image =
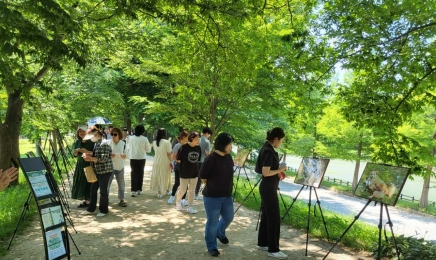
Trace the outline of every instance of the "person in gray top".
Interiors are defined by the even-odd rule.
[[[204,161],[205,157],[209,155],[211,150],[209,138],[212,134],[212,130],[208,127],[204,127],[202,131],[202,134],[199,145],[201,149],[201,156],[200,161],[197,163],[198,173]],[[201,185],[201,180],[199,177],[198,179],[195,190],[195,200],[199,200],[200,198],[199,193]]]

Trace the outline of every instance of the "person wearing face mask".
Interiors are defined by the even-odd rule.
[[[280,229],[280,211],[277,193],[279,182],[283,177],[281,173],[287,169],[285,165],[279,166],[279,160],[278,153],[274,150],[280,147],[285,135],[285,134],[282,128],[277,127],[267,131],[266,141],[262,148],[260,149],[258,158],[255,167],[255,172],[262,175],[262,180],[259,187],[259,190],[261,198],[261,215],[258,236],[258,250],[268,251],[268,256],[279,259],[286,259],[288,256],[281,251],[279,247]]]
[[[91,183],[87,182],[84,171],[84,168],[90,165],[90,162],[86,162],[82,157],[83,153],[89,153],[93,151],[94,143],[90,140],[82,140],[86,136],[86,132],[88,129],[86,125],[81,125],[77,130],[76,134],[77,139],[74,144],[74,154],[77,158],[77,160],[73,177],[73,183],[71,191],[71,197],[74,199],[83,200],[83,202],[76,207],[81,208],[85,208],[89,206],[89,200]]]
[[[87,209],[81,214],[88,215],[93,214],[96,209],[97,199],[97,192],[100,188],[99,212],[97,215],[97,217],[105,216],[108,212],[108,188],[109,180],[111,176],[113,171],[112,154],[112,150],[110,146],[107,142],[102,142],[103,135],[106,133],[95,128],[90,128],[92,129],[88,129],[87,135],[82,139],[86,140],[90,140],[95,143],[92,153],[84,153],[83,157],[85,161],[90,162],[94,169],[94,171],[97,177],[97,181],[92,184],[90,190],[90,203]]]

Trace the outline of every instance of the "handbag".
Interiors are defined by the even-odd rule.
[[[92,183],[96,182],[97,180],[97,178],[94,171],[92,166],[88,166],[84,168],[85,176],[86,176],[87,182]]]

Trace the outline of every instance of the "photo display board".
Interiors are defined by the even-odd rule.
[[[38,198],[40,198],[53,193],[51,189],[46,176],[46,172],[42,170],[38,171],[26,172],[27,176],[35,195]]]
[[[65,256],[67,252],[66,249],[65,244],[63,240],[63,235],[62,230],[63,229],[59,228],[47,232],[45,233],[47,244],[47,259],[50,260],[56,259]]]
[[[61,201],[57,192],[57,184],[50,172],[47,172],[45,164],[41,157],[32,157],[28,158],[19,158],[20,165],[30,186],[34,196],[41,222],[41,226],[44,240],[44,248],[47,260],[59,259],[70,256],[70,253],[67,234],[68,233]]]
[[[388,205],[395,206],[410,172],[410,168],[371,163],[367,163],[367,164],[358,183],[354,192],[355,196],[379,202]]]
[[[319,187],[323,179],[326,170],[329,163],[330,159],[322,159],[318,158],[304,157],[301,162],[298,170],[297,175],[294,180],[294,183],[300,184],[317,188]]]

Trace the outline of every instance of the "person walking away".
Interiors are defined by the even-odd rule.
[[[100,188],[99,212],[96,217],[102,217],[108,214],[108,186],[110,177],[113,171],[112,157],[111,159],[112,149],[106,142],[102,142],[103,136],[105,135],[104,131],[101,131],[95,128],[92,129],[88,129],[87,135],[82,139],[86,140],[90,140],[95,143],[95,145],[92,153],[83,153],[84,160],[88,162],[92,162],[93,167],[97,178],[96,182],[92,183],[90,190],[90,203],[86,210],[82,214],[86,215],[93,214],[96,209],[97,199],[97,192]]]
[[[221,133],[216,137],[214,144],[214,152],[208,156],[206,158],[200,169],[199,175],[205,186],[202,192],[207,221],[205,225],[205,240],[209,255],[217,257],[220,253],[217,244],[217,239],[224,244],[228,244],[229,241],[226,235],[226,230],[233,220],[234,216],[232,193],[233,185],[233,160],[230,153],[232,147],[233,137],[227,133]]]
[[[126,147],[126,143],[123,139],[123,133],[120,128],[115,127],[111,129],[110,134],[112,138],[107,141],[112,150],[111,158],[113,163],[113,171],[110,177],[108,185],[108,194],[110,193],[110,189],[112,182],[115,176],[118,187],[118,197],[119,201],[118,205],[125,208],[128,204],[124,201],[125,191],[124,163],[126,156],[127,158],[125,151]]]
[[[198,168],[198,171],[201,167],[201,166],[204,161],[205,157],[209,155],[211,150],[210,147],[210,142],[208,138],[212,135],[212,131],[209,127],[205,127],[202,131],[202,135],[200,139],[200,141],[201,155],[199,163],[197,164]],[[197,181],[196,187],[195,190],[195,200],[199,200],[200,198],[199,193],[201,185],[201,178],[199,177]]]
[[[174,202],[177,190],[179,188],[180,184],[180,163],[177,162],[177,154],[181,146],[187,143],[188,143],[188,138],[189,134],[187,130],[182,130],[177,138],[179,142],[175,144],[172,150],[172,154],[171,156],[173,161],[174,167],[174,184],[172,188],[171,195],[172,196],[168,199],[168,203],[171,204]],[[187,206],[188,204],[189,203],[185,200],[186,194],[187,193],[185,193],[182,198],[181,203],[182,206]]]
[[[154,149],[155,153],[153,164],[152,173],[151,178],[150,189],[157,192],[157,198],[162,198],[163,194],[161,193],[170,189],[171,171],[171,143],[167,139],[167,133],[164,128],[160,128],[157,132],[156,139],[152,144],[152,148]]]
[[[199,146],[200,134],[197,132],[192,132],[188,137],[188,143],[181,146],[181,148],[177,155],[177,160],[180,164],[180,186],[177,195],[176,204],[177,210],[183,210],[181,200],[187,189],[188,189],[188,207],[187,211],[192,214],[195,214],[197,211],[193,209],[193,203],[195,186],[198,178],[198,173],[197,164],[200,158],[201,149]]]
[[[144,174],[144,169],[146,161],[146,153],[149,153],[151,150],[150,144],[147,137],[143,136],[145,129],[143,125],[137,125],[134,130],[134,135],[129,137],[127,144],[127,153],[130,160],[131,172],[131,196],[134,197],[141,194],[142,190]]]
[[[81,208],[86,208],[89,206],[90,192],[91,183],[88,182],[85,175],[84,170],[85,167],[90,166],[90,162],[85,161],[81,156],[85,153],[92,153],[95,144],[90,140],[85,140],[83,139],[86,135],[88,128],[86,125],[80,125],[76,132],[76,140],[74,144],[74,154],[77,158],[75,169],[73,177],[73,184],[71,190],[71,195],[72,199],[84,200],[83,202],[76,207]]]
[[[262,148],[260,149],[258,158],[255,167],[255,172],[262,175],[262,180],[259,187],[259,190],[261,198],[261,215],[258,236],[258,246],[260,250],[268,251],[268,256],[280,259],[286,259],[288,256],[281,251],[279,247],[280,229],[280,211],[277,193],[279,182],[282,178],[281,172],[286,171],[286,165],[279,166],[279,159],[278,154],[274,149],[280,147],[285,134],[282,128],[277,127],[267,132],[266,141]]]

